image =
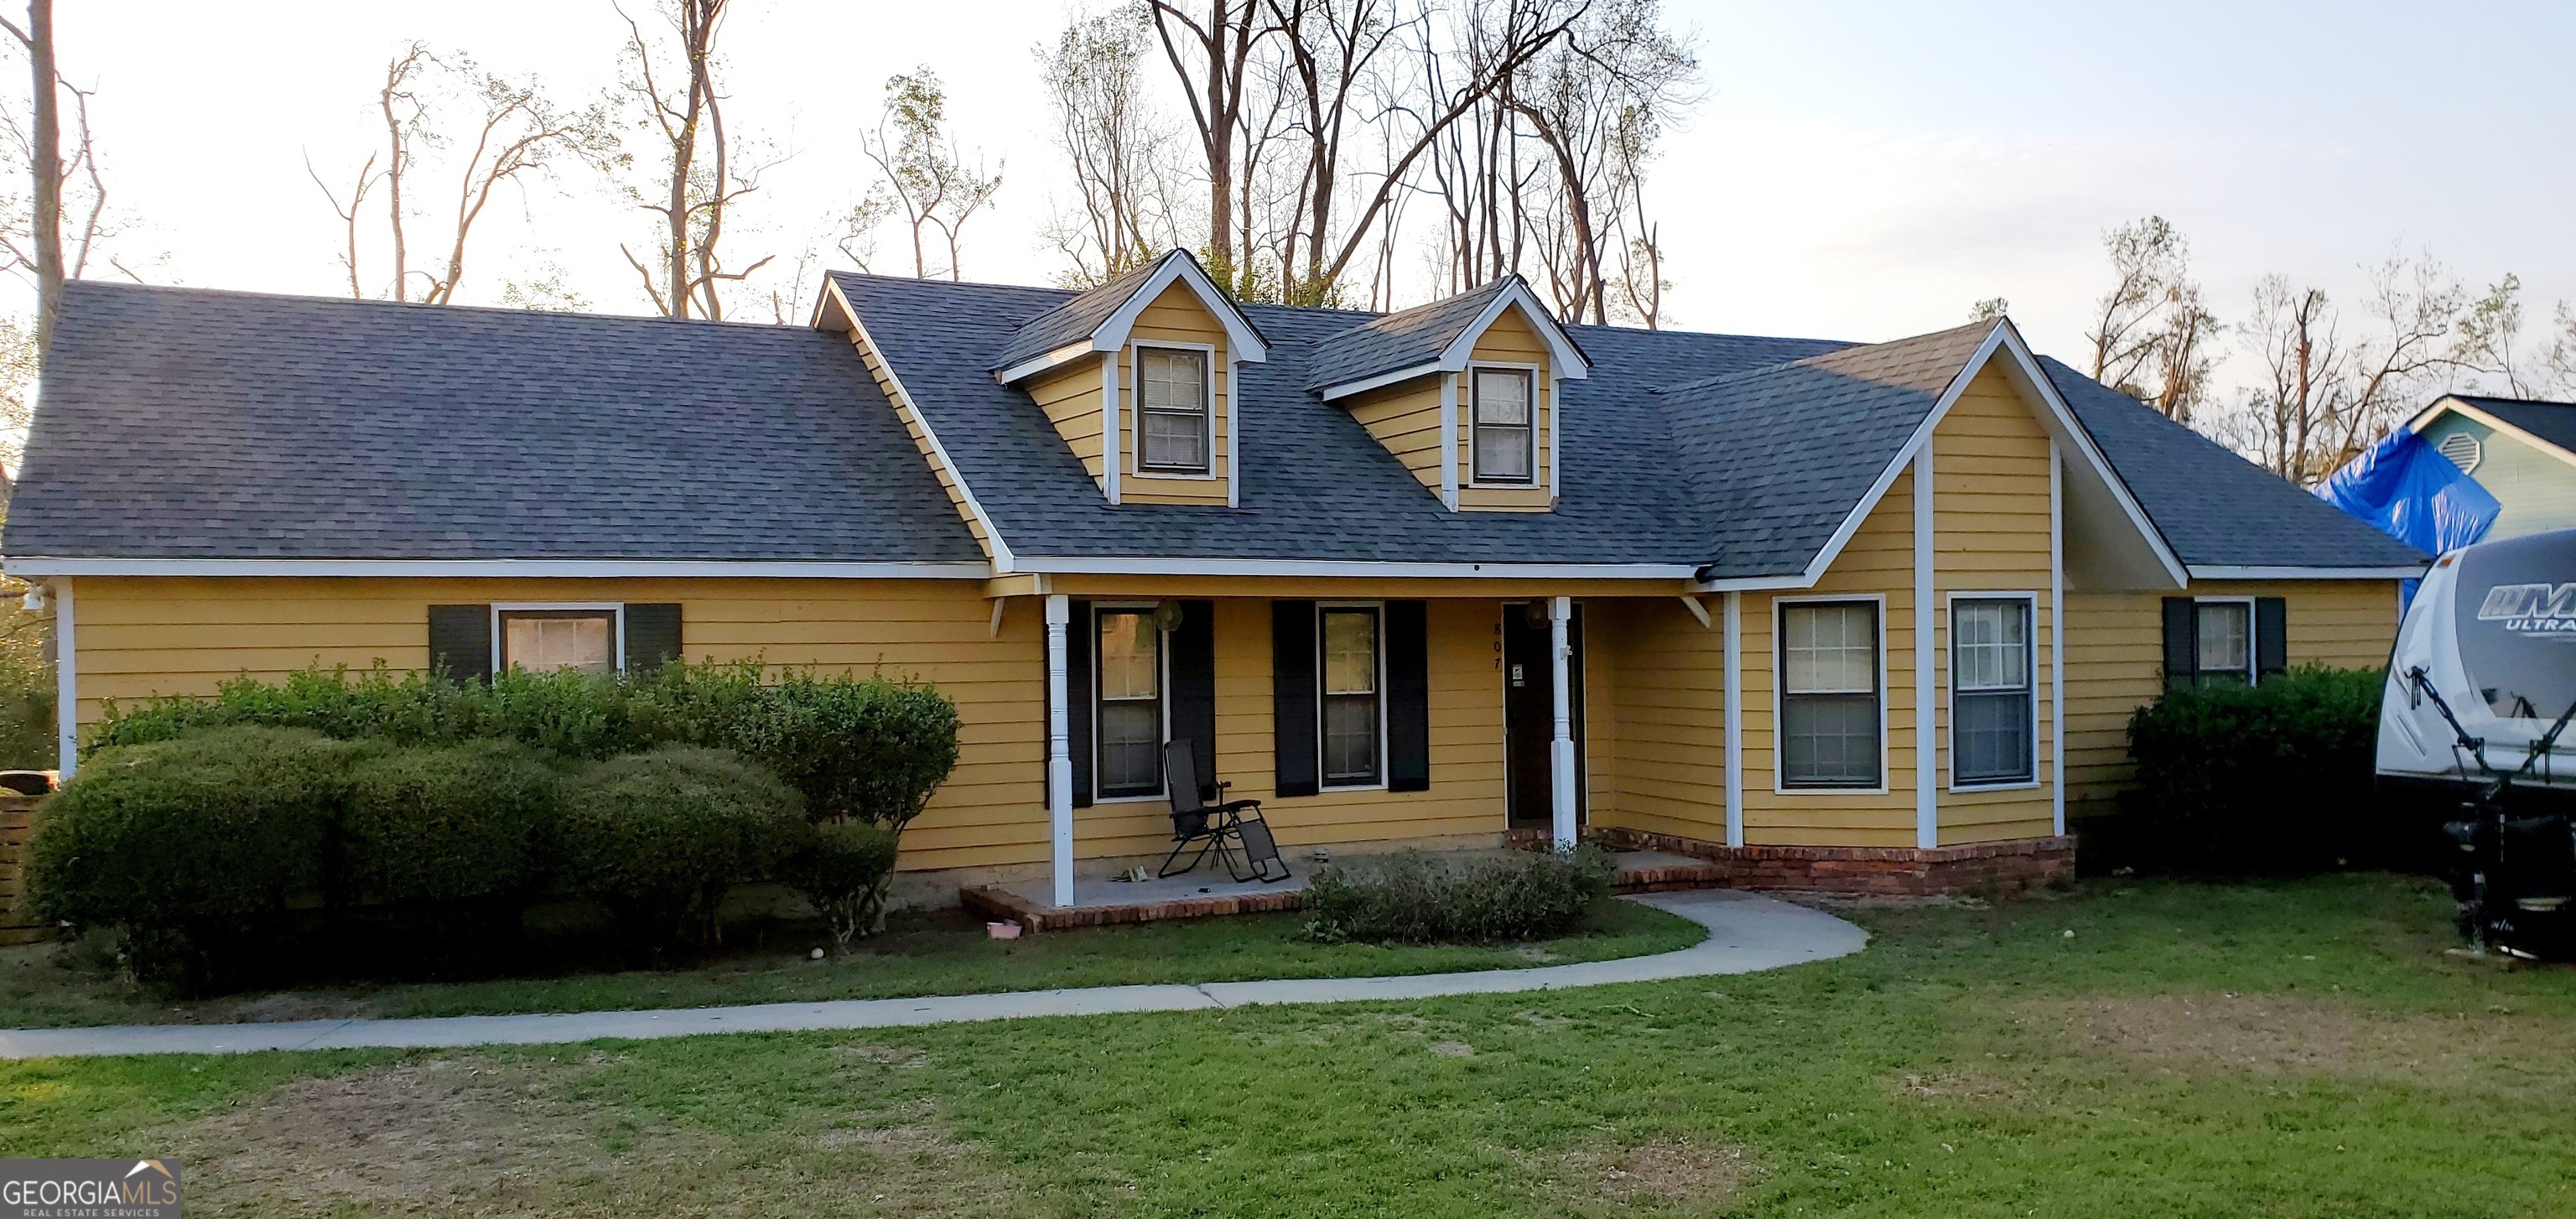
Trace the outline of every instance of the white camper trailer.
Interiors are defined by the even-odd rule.
[[[2567,721],[2576,710],[2576,531],[2558,531],[2469,546],[2441,557],[2427,573],[2402,623],[2390,665],[2378,736],[2377,769],[2384,783],[2438,786],[2465,800],[2502,781],[2531,801],[2576,800],[2576,734],[2566,734]]]

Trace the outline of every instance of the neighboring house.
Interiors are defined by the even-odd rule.
[[[2442,397],[2411,419],[2406,426],[2484,488],[2499,504],[2498,510],[2482,541],[2576,527],[2576,404],[2464,395]]]
[[[905,838],[903,867],[965,882],[1049,873],[1069,893],[1076,861],[1158,856],[1169,832],[1158,747],[1181,737],[1294,848],[1572,836],[1577,830],[1759,864],[1779,884],[1896,872],[1935,886],[2044,875],[2069,861],[2065,818],[2123,781],[2127,715],[2172,682],[2259,679],[2293,664],[2381,664],[2418,554],[2026,346],[2005,321],[1871,345],[1557,325],[1517,278],[1400,314],[1234,305],[1178,254],[1089,292],[833,275],[809,329],[595,317],[77,283],[69,286],[6,537],[7,571],[51,587],[68,709],[94,722],[104,699],[208,691],[222,678],[344,663],[483,674],[500,665],[646,666],[672,654],[872,668],[934,681],[962,710],[961,764]]]

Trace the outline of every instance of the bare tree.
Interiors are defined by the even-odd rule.
[[[897,74],[886,81],[886,96],[875,134],[862,136],[862,151],[880,170],[881,181],[851,214],[852,235],[844,241],[844,252],[863,263],[853,246],[873,220],[899,211],[907,222],[916,278],[931,277],[928,235],[935,231],[946,248],[947,262],[943,270],[952,280],[960,278],[961,234],[972,217],[990,204],[1003,182],[999,170],[987,175],[980,158],[971,168],[946,127],[945,90],[935,73],[925,66],[911,73]]]
[[[1200,140],[1208,186],[1206,263],[1219,284],[1234,285],[1239,274],[1235,244],[1236,137],[1243,121],[1245,85],[1253,51],[1274,32],[1263,20],[1263,0],[1208,0],[1205,21],[1193,17],[1171,0],[1148,0],[1152,21],[1171,68],[1181,84]]]
[[[2184,421],[2209,397],[2211,372],[2220,356],[2216,340],[2224,332],[2221,322],[2205,307],[2199,284],[2191,277],[2187,239],[2160,216],[2151,216],[2105,233],[2104,244],[2116,274],[2113,288],[2099,301],[2091,339],[2094,379],[2149,402],[2167,416]]]
[[[2303,483],[2312,482],[2324,472],[2312,468],[2316,461],[2315,442],[2348,409],[2343,376],[2344,358],[2337,339],[2335,320],[2325,293],[2315,288],[2295,288],[2285,276],[2270,275],[2258,282],[2244,335],[2246,344],[2262,363],[2265,376],[2244,403],[2256,429],[2248,439],[2274,473]]]
[[[624,245],[619,248],[639,274],[646,295],[665,316],[723,318],[722,283],[743,281],[773,259],[766,255],[738,271],[730,269],[720,253],[730,208],[758,188],[758,168],[735,164],[723,118],[716,46],[728,0],[664,0],[664,14],[677,48],[669,52],[621,7],[617,10],[628,26],[622,92],[641,129],[653,136],[667,171],[649,187],[630,186],[629,196],[655,216],[662,230],[654,263],[649,266]],[[663,62],[667,54],[677,56],[677,65]]]
[[[1987,323],[2005,318],[2010,308],[2010,301],[2004,297],[1999,296],[1977,300],[1972,306],[1970,313],[1970,321],[1976,323]]]
[[[416,79],[432,60],[426,44],[415,40],[389,60],[385,82],[380,91],[379,106],[387,132],[388,154],[384,179],[388,188],[393,270],[392,291],[395,301],[408,300],[409,279],[403,191],[404,179],[413,161],[413,142],[421,136],[426,108],[416,89]]]
[[[1056,142],[1068,159],[1078,215],[1059,214],[1049,225],[1048,236],[1072,263],[1068,286],[1090,286],[1111,278],[1179,243],[1163,166],[1171,134],[1155,118],[1142,90],[1150,22],[1141,8],[1125,8],[1071,23],[1053,45],[1036,51],[1056,125]]]
[[[382,177],[376,170],[377,154],[371,153],[356,175],[348,203],[344,207],[338,196],[313,167],[308,153],[305,160],[308,175],[325,195],[335,215],[344,223],[345,251],[341,259],[348,273],[352,298],[364,299],[367,294],[361,278],[359,222],[367,194]]]
[[[59,84],[52,14],[52,0],[29,0],[25,26],[0,20],[29,54],[33,119],[27,159],[34,180],[28,250],[16,253],[22,262],[31,263],[40,295],[35,339],[39,354],[48,347],[65,276],[61,230],[63,185],[67,172],[60,151]]]

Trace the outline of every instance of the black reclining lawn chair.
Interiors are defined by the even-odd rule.
[[[1165,746],[1165,776],[1171,804],[1175,846],[1156,875],[1161,878],[1194,870],[1211,850],[1220,857],[1234,881],[1259,880],[1267,884],[1289,878],[1290,873],[1261,814],[1258,800],[1226,800],[1229,783],[1216,783],[1215,804],[1209,804],[1199,783],[1192,742],[1176,739]],[[1195,843],[1199,848],[1189,864],[1175,869],[1177,857]]]

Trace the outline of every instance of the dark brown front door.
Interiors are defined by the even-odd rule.
[[[1552,824],[1553,667],[1549,653],[1550,632],[1545,603],[1507,603],[1501,608],[1506,709],[1508,825],[1545,827]],[[1582,822],[1583,658],[1581,605],[1576,605],[1568,626],[1570,687],[1573,693],[1571,730],[1577,757],[1577,821]]]

